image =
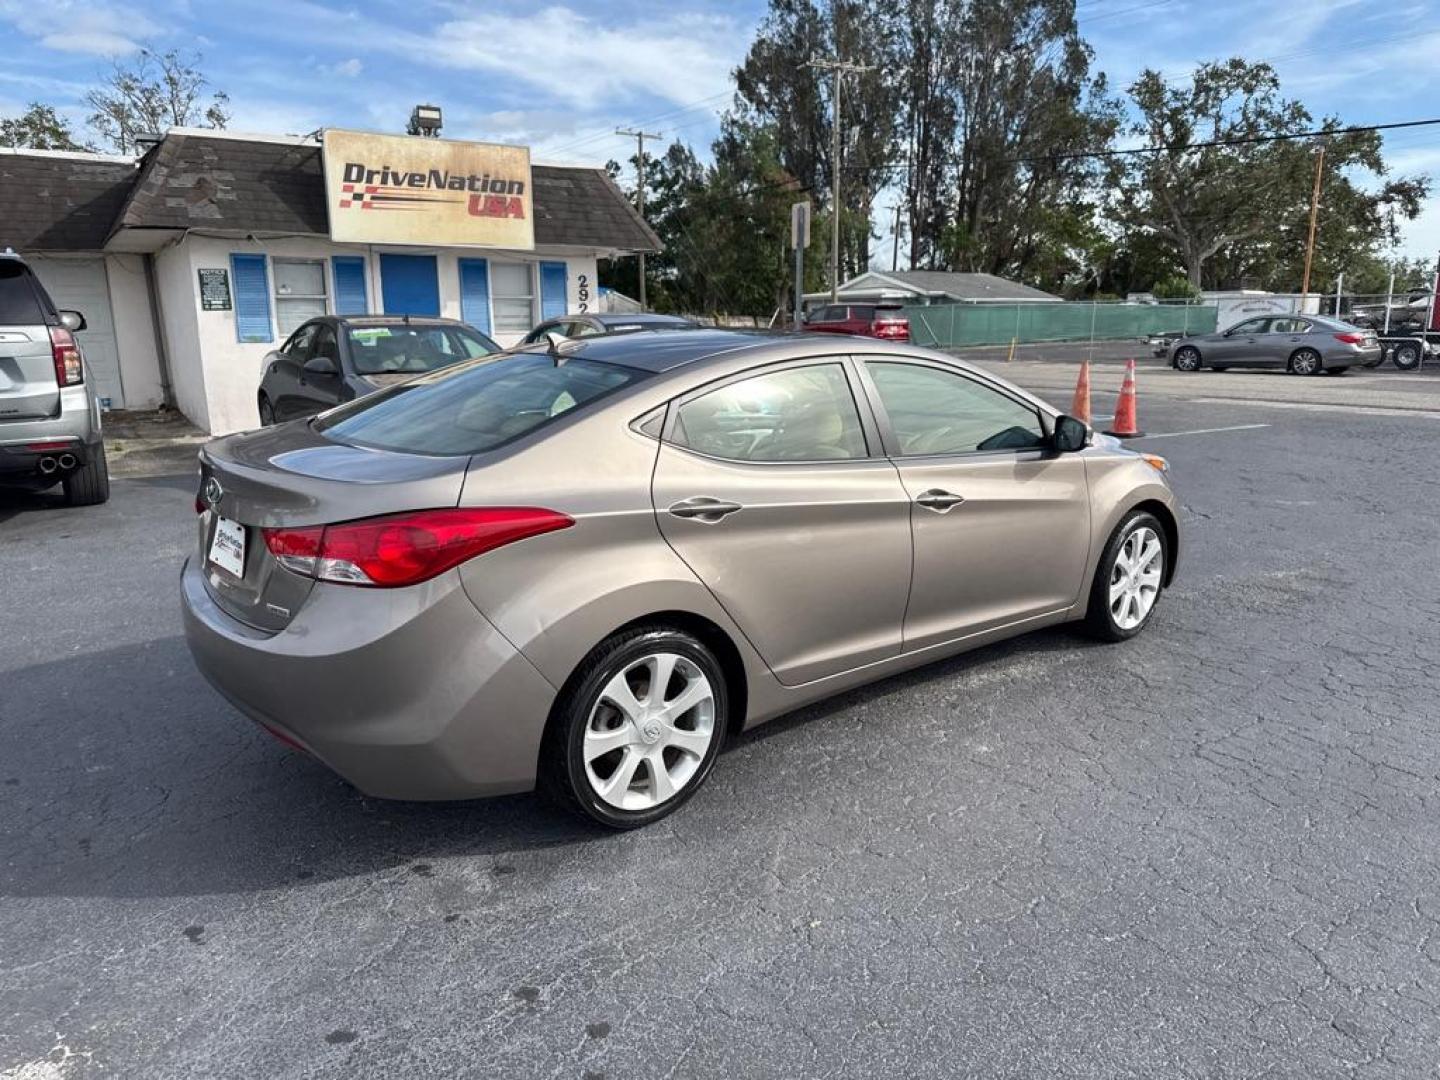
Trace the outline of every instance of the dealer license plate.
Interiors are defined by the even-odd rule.
[[[245,542],[245,527],[240,523],[224,518],[217,518],[216,525],[209,551],[209,561],[214,565],[238,578],[244,578]]]

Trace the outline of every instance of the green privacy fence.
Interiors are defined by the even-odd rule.
[[[916,344],[940,347],[1044,342],[1134,339],[1165,332],[1210,333],[1216,329],[1217,309],[1214,305],[1180,304],[1145,305],[1116,302],[1042,302],[1009,304],[1001,303],[951,304],[906,307],[903,312],[909,319],[912,339]]]

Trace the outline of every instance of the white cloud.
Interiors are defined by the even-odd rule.
[[[109,57],[126,55],[139,49],[143,40],[160,32],[162,28],[139,11],[127,5],[108,3],[103,0],[51,0],[47,3],[36,3],[23,0],[0,0],[0,17],[14,25],[22,34],[53,50]]]
[[[321,69],[323,73],[349,78],[356,78],[362,73],[364,66],[360,59],[353,57],[333,65],[322,65]]]

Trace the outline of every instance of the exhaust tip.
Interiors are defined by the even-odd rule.
[[[74,454],[66,452],[58,457],[58,466],[63,469],[68,470],[73,468],[77,465],[77,460]]]
[[[58,466],[56,460],[50,456],[45,456],[40,459],[38,463],[39,472],[45,475],[49,475],[55,472]]]

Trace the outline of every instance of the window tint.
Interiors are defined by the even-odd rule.
[[[849,308],[849,318],[853,320],[858,320],[873,321],[876,309],[874,305],[851,305]]]
[[[1266,332],[1266,328],[1270,320],[1267,316],[1250,319],[1242,322],[1233,327],[1230,333],[1235,334],[1258,334]]]
[[[729,384],[679,406],[673,440],[700,453],[733,460],[764,462],[862,459],[868,455],[857,409],[843,369],[836,363],[777,371]]]
[[[30,272],[27,267],[11,259],[0,259],[0,324],[11,325],[39,325],[47,323],[41,305],[31,281]]]
[[[334,331],[328,326],[321,325],[316,334],[315,341],[311,356],[312,359],[326,358],[330,360],[338,370],[340,366],[337,341]]]
[[[1037,411],[972,379],[940,369],[909,364],[866,361],[866,365],[878,391],[903,455],[926,455],[1036,448],[1048,445]]]
[[[302,362],[306,359],[312,343],[320,324],[309,324],[300,328],[282,348],[283,354],[293,361]]]
[[[393,325],[389,326],[350,326],[347,330],[352,361],[356,374],[373,375],[402,373],[413,374],[436,370],[464,359],[485,355],[496,351],[493,344],[469,331],[451,327]]]
[[[551,355],[526,353],[476,361],[403,382],[315,420],[315,428],[336,441],[388,450],[441,455],[468,455],[492,449],[544,425],[559,416],[649,376],[643,371],[573,357],[558,367]]]

